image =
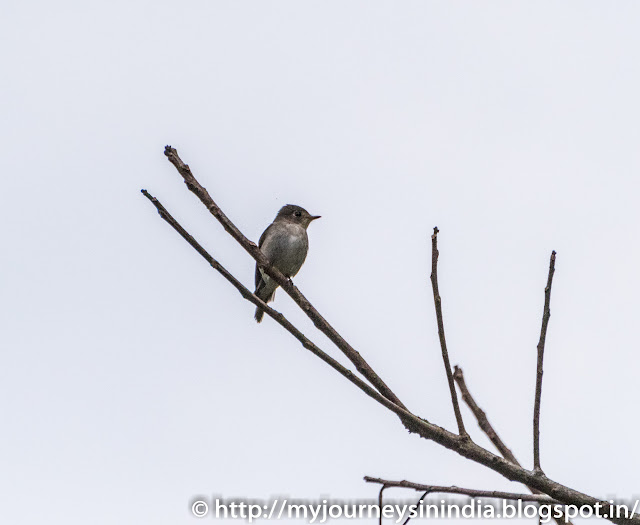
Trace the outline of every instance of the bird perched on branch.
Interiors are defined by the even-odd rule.
[[[321,216],[311,216],[306,210],[299,206],[289,204],[282,207],[273,221],[261,235],[258,246],[273,266],[289,278],[295,276],[300,269],[306,258],[308,250],[308,242],[307,229],[310,223]],[[270,277],[256,264],[255,277],[256,288],[254,294],[266,303],[272,301],[278,284]],[[255,313],[255,320],[260,323],[265,312],[258,306]]]

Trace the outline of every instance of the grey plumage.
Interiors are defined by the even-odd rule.
[[[295,205],[286,205],[280,209],[273,223],[269,225],[260,238],[258,246],[268,259],[272,265],[282,272],[286,277],[292,277],[297,274],[306,258],[308,250],[308,243],[307,228],[312,221],[320,217],[311,215],[304,209]],[[278,284],[265,273],[256,264],[255,277],[255,295],[267,303],[273,300]],[[258,307],[255,313],[255,320],[259,323],[263,319],[264,311]]]

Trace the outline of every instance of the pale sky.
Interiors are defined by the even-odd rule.
[[[309,258],[293,282],[415,413],[452,430],[456,429],[440,352],[430,282],[430,233],[439,226],[440,283],[450,360],[463,368],[469,387],[509,447],[527,468],[532,468],[532,422],[536,353],[550,252],[558,251],[546,350],[541,423],[541,463],[549,477],[596,497],[639,497],[638,336],[640,250],[638,246],[640,147],[640,6],[637,2],[547,1],[152,1],[64,2],[6,2],[1,16],[0,135],[4,153],[0,216],[3,224],[0,395],[0,522],[10,524],[196,524],[188,506],[195,496],[377,499],[378,487],[363,482],[365,475],[423,483],[520,492],[526,489],[433,443],[409,435],[397,419],[308,352],[270,318],[257,326],[251,306],[162,220],[139,190],[146,187],[233,274],[252,288],[254,262],[196,200],[162,152],[171,143],[229,217],[254,242],[284,203],[298,204],[323,218],[309,226]],[[273,304],[326,352],[349,363],[280,290]],[[493,450],[465,406],[462,412],[473,439]],[[415,499],[416,492],[387,490],[388,497]]]

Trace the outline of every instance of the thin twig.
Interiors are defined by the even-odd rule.
[[[380,489],[378,499],[379,519],[379,525],[382,525],[382,512],[383,504],[382,506],[383,498],[383,494],[384,490],[388,487],[384,484],[383,484]]]
[[[420,497],[416,506],[419,505],[430,492],[429,490],[426,490]],[[409,515],[403,523],[403,525],[407,525],[408,523],[411,519],[411,515]]]
[[[498,450],[504,458],[519,466],[521,465],[515,456],[498,435],[488,419],[485,412],[478,405],[468,389],[463,373],[462,369],[456,365],[454,368],[454,378],[460,390],[462,398],[476,418],[479,426]],[[554,519],[558,525],[572,525],[572,523],[563,515]],[[534,494],[542,494],[539,490],[528,487]]]
[[[518,500],[550,504],[562,504],[562,503],[546,495],[513,493],[501,491],[493,491],[463,488],[455,486],[440,486],[420,484],[411,482],[405,480],[399,481],[394,481],[366,476],[364,478],[365,482],[383,484],[384,488],[393,487],[409,488],[419,491],[425,491],[431,493],[442,493],[466,495],[472,497],[482,497],[503,499],[510,500]]]
[[[269,261],[257,246],[247,238],[240,231],[216,204],[207,191],[194,177],[188,165],[181,160],[176,150],[170,146],[166,146],[164,152],[168,159],[176,168],[182,177],[189,190],[194,193],[229,234],[250,254],[269,276],[273,278],[298,305],[312,321],[316,327],[328,337],[345,355],[355,366],[358,371],[381,393],[395,404],[401,407],[406,408],[395,394],[374,371],[366,361],[320,314],[289,279],[284,276],[278,269],[270,265]]]
[[[552,251],[549,268],[547,284],[545,288],[545,298],[543,316],[539,342],[537,346],[537,373],[533,423],[533,444],[534,466],[534,473],[543,473],[540,464],[539,440],[540,432],[539,424],[540,416],[540,408],[543,372],[543,362],[545,341],[550,314],[550,300],[552,283],[555,267],[556,252]]]
[[[433,235],[431,236],[432,244],[432,269],[430,278],[432,286],[436,313],[438,332],[442,354],[448,382],[455,415],[458,427],[459,435],[465,437],[469,437],[465,429],[459,405],[447,349],[445,336],[440,294],[439,293],[437,274],[437,264],[439,253],[437,247],[437,235],[439,231],[435,226]]]

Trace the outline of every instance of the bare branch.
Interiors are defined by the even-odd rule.
[[[479,426],[495,446],[503,457],[516,465],[521,465],[511,451],[503,442],[489,422],[485,413],[477,404],[471,395],[466,385],[462,370],[456,364],[453,376],[460,389],[462,398],[468,406],[476,418]]]
[[[549,268],[547,284],[545,288],[545,299],[542,323],[539,342],[537,346],[537,373],[533,423],[533,436],[534,472],[539,473],[543,472],[540,465],[539,440],[540,430],[539,426],[541,394],[542,386],[544,349],[547,330],[550,314],[550,299],[552,283],[555,267],[556,252],[552,251]]]
[[[381,484],[386,488],[391,487],[396,487],[407,488],[430,493],[445,493],[466,495],[472,497],[484,497],[511,500],[518,500],[542,503],[547,504],[562,504],[562,503],[546,495],[534,494],[524,494],[499,491],[492,491],[463,488],[455,486],[443,486],[427,485],[410,482],[405,480],[399,481],[394,481],[366,476],[364,478],[365,482]]]
[[[426,492],[425,490],[418,500],[416,506],[419,505],[430,492],[430,491],[427,490]],[[409,515],[403,523],[403,525],[407,525],[408,523],[411,519],[411,515]]]
[[[345,355],[355,366],[358,371],[381,393],[396,405],[405,408],[404,404],[374,371],[366,361],[319,313],[293,283],[276,268],[272,267],[266,257],[254,243],[244,236],[215,203],[205,188],[194,177],[188,165],[181,160],[176,150],[170,146],[166,146],[164,152],[168,159],[176,168],[182,177],[189,190],[193,192],[221,224],[226,231],[248,252],[265,271],[268,275],[274,279],[307,315],[318,329],[328,337]]]
[[[168,222],[217,270],[236,287],[243,297],[263,309],[270,316],[294,335],[306,347],[368,395],[397,415],[409,431],[417,433],[422,437],[433,441],[477,463],[484,465],[512,481],[517,481],[542,492],[563,503],[589,507],[606,506],[605,502],[560,484],[548,478],[542,473],[534,473],[510,462],[494,454],[474,443],[466,437],[454,434],[411,413],[402,406],[393,402],[315,346],[280,314],[254,296],[202,249],[183,228],[174,226],[168,218],[168,212],[152,197],[144,190],[145,195],[153,202],[162,217]],[[315,324],[327,329],[324,321],[292,283],[279,272],[268,266],[268,262],[254,244],[242,236],[242,245],[289,294],[300,307],[313,319]],[[640,525],[640,516],[636,514],[629,518],[608,517],[610,521],[621,524]],[[198,183],[195,193],[206,191]],[[213,206],[207,206],[210,210],[217,209],[210,197],[206,194]],[[170,157],[172,148],[165,152]],[[185,169],[191,174],[185,164],[181,169]],[[233,229],[227,223],[228,231]],[[359,353],[352,351],[361,359]]]
[[[437,277],[437,264],[439,253],[437,247],[437,235],[439,231],[435,226],[433,235],[431,236],[432,244],[432,269],[430,278],[432,285],[436,313],[438,330],[443,359],[448,381],[452,402],[460,436],[469,437],[465,429],[457,398],[457,394],[453,377],[446,344],[441,303],[441,298],[439,292]]]
[[[382,485],[380,489],[378,498],[379,518],[379,525],[382,525],[382,512],[383,504],[382,506],[383,500],[383,493],[387,486],[386,484],[382,484]]]

